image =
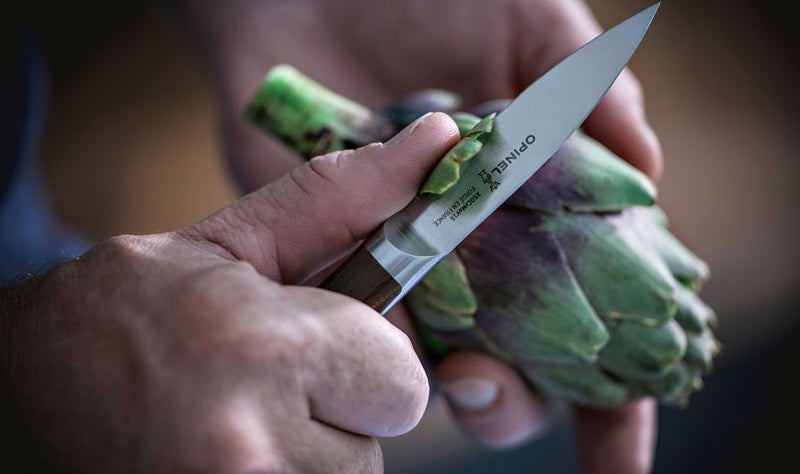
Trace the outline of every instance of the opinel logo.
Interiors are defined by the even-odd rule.
[[[529,147],[535,143],[536,138],[533,134],[529,134],[525,139],[520,141],[520,147],[514,148],[503,157],[490,172],[485,169],[480,171],[479,174],[483,182],[489,185],[491,191],[495,191],[499,186],[500,183],[494,180],[493,174],[500,175],[517,159],[530,148]]]
[[[499,182],[495,181],[491,174],[484,169],[479,172],[479,176],[480,176],[483,182],[489,185],[490,191],[495,191],[499,186]]]

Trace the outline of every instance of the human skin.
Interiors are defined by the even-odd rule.
[[[581,0],[339,0],[241,1],[225,2],[225,9],[214,2],[187,0],[178,3],[182,18],[204,51],[219,86],[223,131],[228,160],[244,191],[256,188],[298,165],[299,159],[244,121],[242,110],[270,66],[285,61],[344,95],[374,107],[389,103],[407,92],[432,86],[452,90],[465,97],[465,109],[488,99],[512,97],[555,64],[602,31],[586,5]],[[476,353],[457,353],[444,360],[436,369],[436,377],[461,427],[476,440],[493,447],[511,447],[539,434],[548,426],[549,410],[506,364]],[[611,410],[577,409],[578,446],[586,473],[639,473],[650,471],[654,452],[656,421],[654,400],[641,398]],[[659,142],[646,120],[642,88],[630,71],[626,69],[587,121],[584,130],[656,180],[663,168]],[[408,327],[406,311],[399,307],[389,317],[401,327]]]
[[[457,127],[447,115],[432,114],[408,127],[389,142],[316,158],[192,226],[160,235],[115,237],[36,279],[0,293],[0,381],[15,401],[32,443],[43,457],[59,472],[342,472],[382,472],[381,451],[375,437],[401,435],[415,426],[425,410],[429,393],[427,377],[406,335],[374,311],[354,299],[312,287],[294,285],[349,252],[381,222],[408,204],[432,167],[458,139]]]

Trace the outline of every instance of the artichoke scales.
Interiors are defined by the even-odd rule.
[[[709,274],[707,266],[668,232],[665,214],[655,206],[656,189],[648,178],[585,135],[577,132],[540,170],[413,289],[405,300],[429,351],[435,359],[461,349],[481,350],[514,365],[536,390],[546,396],[595,407],[613,406],[633,397],[654,396],[664,401],[685,404],[690,393],[702,387],[701,375],[709,371],[720,346],[712,332],[717,316],[696,296]],[[337,95],[285,65],[269,74],[247,111],[252,120],[306,156],[387,139],[408,123],[428,111],[450,112],[462,132],[462,139],[437,165],[419,192],[435,198],[458,182],[461,166],[477,154],[492,130],[493,114],[500,102],[483,107],[482,118],[458,111],[459,97],[443,91],[418,92],[381,111],[371,111]]]

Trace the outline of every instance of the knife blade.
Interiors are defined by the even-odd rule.
[[[627,64],[647,30],[660,6],[659,2],[601,34],[555,66],[528,87],[497,116],[489,139],[477,156],[467,162],[457,183],[444,194],[435,198],[416,196],[407,207],[388,219],[339,267],[319,287],[356,298],[384,314],[398,301],[438,262],[449,253],[535,173],[563,144],[593,110]]]

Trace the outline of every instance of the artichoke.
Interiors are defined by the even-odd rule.
[[[720,346],[712,332],[717,320],[713,311],[696,296],[709,274],[708,267],[669,233],[665,214],[655,206],[656,190],[648,178],[579,131],[520,189],[435,268],[409,293],[406,301],[431,357],[440,358],[455,350],[468,349],[489,353],[516,367],[533,388],[545,396],[594,407],[614,406],[634,397],[654,396],[663,401],[685,405],[690,394],[702,386],[702,374],[709,372]],[[456,111],[460,100],[452,93],[433,90],[416,93],[380,111],[372,111],[329,91],[287,65],[273,68],[247,109],[248,117],[306,157],[386,139],[423,113],[434,110],[451,113],[464,137],[437,165],[419,192],[435,197],[458,182],[461,165],[476,155],[492,130],[493,113],[504,106],[504,101],[493,101],[474,110],[483,117]]]

